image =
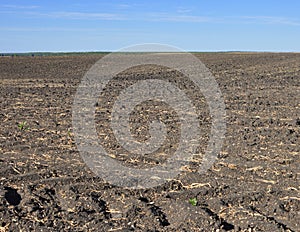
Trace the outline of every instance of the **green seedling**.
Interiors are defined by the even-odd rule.
[[[29,128],[27,125],[27,123],[28,122],[24,121],[18,124],[18,128],[23,131],[26,130],[30,129]]]
[[[71,139],[72,135],[71,129],[68,129],[67,131],[68,137],[70,137]]]
[[[190,204],[194,206],[198,205],[196,204],[198,203],[196,198],[190,198],[189,201]]]

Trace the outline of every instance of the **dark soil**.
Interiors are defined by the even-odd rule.
[[[97,55],[30,57],[0,57],[0,166],[0,232],[7,231],[300,231],[300,86],[300,54],[244,53],[210,53],[197,55],[215,76],[225,100],[227,129],[223,147],[214,165],[203,175],[196,172],[201,160],[201,156],[184,169],[179,176],[163,185],[150,189],[141,190],[123,189],[106,183],[86,166],[77,150],[72,129],[72,105],[76,89],[85,73],[101,56]],[[97,131],[107,151],[126,165],[140,168],[162,164],[176,150],[178,141],[178,116],[166,105],[151,101],[137,106],[136,111],[132,113],[132,131],[136,138],[143,141],[149,137],[147,121],[157,117],[167,124],[168,135],[165,143],[157,153],[144,157],[133,154],[127,154],[117,143],[109,127],[109,117],[113,102],[120,91],[139,79],[156,78],[166,78],[184,90],[196,106],[202,131],[201,136],[203,147],[199,147],[198,153],[203,154],[208,140],[211,121],[205,100],[199,91],[175,71],[162,68],[145,66],[132,69],[118,75],[99,98],[96,114]],[[190,198],[197,198],[196,207],[189,203]]]

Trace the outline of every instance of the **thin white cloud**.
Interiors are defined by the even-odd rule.
[[[300,26],[300,21],[299,19],[295,19],[284,17],[261,16],[248,16],[230,17],[232,16],[226,17],[210,17],[194,15],[184,14],[178,14],[174,15],[166,14],[155,14],[155,13],[150,15],[149,19],[152,21],[159,21],[176,22],[180,22],[203,23],[212,23],[233,24],[231,23],[238,24],[262,24],[266,25],[270,24],[279,25]]]
[[[177,13],[182,14],[184,14],[192,12],[192,9],[183,7],[178,7],[177,9]]]
[[[222,17],[194,15],[186,13],[181,13],[173,14],[166,12],[148,12],[143,14],[141,13],[132,14],[127,12],[120,14],[115,13],[97,12],[68,11],[51,12],[31,11],[17,11],[17,9],[31,9],[38,8],[38,6],[27,6],[5,5],[1,5],[6,7],[7,9],[11,7],[11,11],[0,11],[0,13],[11,14],[19,14],[27,15],[39,18],[41,17],[52,18],[66,19],[73,20],[96,20],[119,21],[137,21],[160,22],[175,22],[198,23],[208,23],[231,24],[270,24],[279,25],[300,26],[300,19],[291,18],[285,17],[263,16],[226,16]],[[189,9],[178,8],[179,11],[184,11],[188,12]],[[125,8],[129,5],[124,5]],[[12,9],[15,8],[15,11]]]
[[[213,18],[200,16],[191,15],[179,14],[174,15],[166,13],[150,13],[152,14],[148,14],[147,21],[156,21],[175,22],[199,22],[197,23],[206,22],[210,22],[214,20]]]
[[[121,15],[108,13],[100,13],[80,12],[74,12],[63,11],[59,12],[50,12],[44,13],[32,12],[28,12],[26,13],[35,16],[47,17],[54,18],[71,19],[75,19],[75,20],[79,19],[84,20],[88,20],[92,19],[97,20],[122,20],[124,19]]]
[[[93,32],[97,31],[97,29],[87,28],[69,28],[63,27],[65,28],[55,27],[0,27],[0,31],[8,31],[25,32],[40,32],[51,31],[68,32],[73,32],[71,31],[78,32]]]
[[[116,7],[122,9],[126,9],[131,7],[131,5],[127,4],[119,4],[115,5]]]
[[[41,6],[33,5],[16,5],[2,4],[4,5],[0,5],[1,8],[17,9],[35,9],[40,7]]]
[[[300,26],[300,21],[296,19],[294,19],[283,17],[265,16],[241,16],[243,17],[239,17],[246,22],[251,23],[268,24],[282,24],[296,26]]]
[[[109,28],[103,27],[95,28],[65,27],[0,27],[0,32],[51,32],[89,32],[92,34],[96,34],[102,33],[100,34],[107,33],[123,33],[121,34],[127,33],[130,35],[133,33],[146,33],[149,31],[145,30],[136,29],[116,28]]]

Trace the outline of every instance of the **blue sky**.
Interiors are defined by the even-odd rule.
[[[144,43],[160,43],[172,45],[188,51],[300,51],[300,0],[255,0],[249,1],[227,0],[178,0],[144,1],[133,0],[115,1],[87,0],[83,1],[69,0],[54,1],[46,0],[0,0],[0,52],[58,51],[114,51],[126,46]]]

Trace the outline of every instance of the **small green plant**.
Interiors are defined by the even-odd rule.
[[[67,132],[69,138],[71,138],[72,134],[71,129],[68,129]]]
[[[18,124],[18,128],[23,131],[26,130],[30,129],[29,128],[27,125],[27,123],[28,122],[24,121]]]
[[[189,201],[190,204],[194,206],[198,205],[196,204],[198,203],[196,198],[190,198]]]

